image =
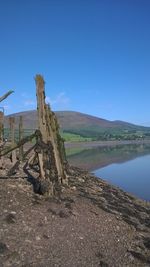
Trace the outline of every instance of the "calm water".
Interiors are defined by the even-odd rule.
[[[113,184],[118,186],[126,191],[131,193],[143,199],[148,200],[150,201],[150,155],[146,155],[148,156],[143,156],[127,162],[119,164],[113,164],[109,165],[106,167],[95,170],[94,173],[96,176],[101,177],[106,180]]]
[[[68,159],[71,164],[88,170],[95,174],[95,175],[104,179],[130,193],[145,200],[150,200],[150,146],[142,145],[123,145],[125,146],[107,147],[102,147],[94,149],[87,149],[69,156]]]

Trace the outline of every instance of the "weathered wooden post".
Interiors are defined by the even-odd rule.
[[[0,152],[3,147],[3,143],[4,144],[3,142],[4,136],[4,112],[0,111]],[[4,161],[3,158],[4,157],[0,158],[0,169],[4,169],[3,168]]]
[[[11,144],[12,148],[15,144],[15,118],[14,117],[10,117],[9,119],[10,125],[10,132]],[[12,154],[12,162],[15,163],[16,161],[16,150],[13,150],[11,156]]]
[[[5,143],[3,141],[4,137],[4,111],[2,112],[1,110],[0,113],[0,141],[1,145],[0,150],[1,153],[1,148],[3,147]],[[13,93],[13,92],[14,91],[10,90],[2,96],[0,98],[0,102],[1,102],[6,99],[9,95]],[[0,157],[0,168],[3,168],[3,157]]]
[[[0,113],[0,141],[3,142],[4,133],[4,111],[2,112],[1,110]],[[9,91],[2,96],[0,98],[0,102],[1,102],[6,99],[9,95],[13,93],[14,91],[11,90]]]
[[[68,184],[68,182],[66,174],[63,160],[64,156],[62,152],[62,145],[59,144],[63,141],[62,140],[59,134],[58,125],[56,118],[53,112],[51,111],[50,106],[45,103],[45,83],[43,77],[40,75],[36,75],[35,79],[36,83],[37,106],[38,118],[38,125],[41,135],[41,140],[38,140],[39,144],[37,151],[39,161],[40,169],[40,180],[41,184],[45,183],[47,188],[46,190],[49,195],[53,195],[60,190],[63,184]]]
[[[5,99],[11,94],[15,91],[9,90],[11,91],[9,91],[1,97],[0,98],[0,102],[1,102]]]
[[[0,142],[3,142],[4,136],[4,112],[0,111]]]
[[[19,143],[23,138],[23,119],[21,115],[19,118]],[[19,147],[19,160],[22,161],[23,161],[23,145]]]

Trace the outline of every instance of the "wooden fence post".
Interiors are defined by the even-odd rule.
[[[21,115],[19,118],[19,143],[23,138],[23,119]],[[19,147],[19,160],[22,161],[23,161],[23,145]]]
[[[4,114],[1,110],[0,112],[0,142],[3,142],[4,136]]]
[[[11,144],[12,148],[15,144],[15,118],[14,117],[10,117],[9,119],[10,125],[10,130]],[[15,163],[16,161],[16,150],[13,150],[12,153],[12,162]]]
[[[66,174],[63,160],[64,156],[62,152],[62,147],[64,147],[59,144],[63,141],[62,140],[59,134],[58,124],[54,113],[51,111],[50,106],[45,103],[45,83],[43,77],[40,75],[36,75],[35,79],[36,83],[37,106],[38,118],[38,126],[41,133],[42,143],[39,144],[41,149],[38,153],[39,162],[41,173],[41,180],[44,181],[44,180],[48,181],[49,187],[48,191],[50,195],[54,195],[56,190],[60,189],[62,184],[68,184],[68,182]]]

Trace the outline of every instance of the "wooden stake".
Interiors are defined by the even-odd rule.
[[[54,192],[56,188],[61,188],[59,187],[63,184],[67,184],[67,177],[66,177],[64,165],[63,160],[63,156],[61,152],[62,146],[60,150],[60,142],[61,138],[59,134],[59,129],[58,125],[57,120],[54,113],[51,110],[49,105],[46,105],[45,100],[45,83],[43,78],[40,74],[35,77],[36,85],[37,104],[38,118],[38,126],[41,133],[41,140],[37,141],[39,142],[39,146],[41,150],[41,155],[39,155],[39,162],[41,175],[41,179],[46,180],[47,180],[51,183],[48,183],[53,186],[54,190],[51,189],[53,188],[49,188],[49,191]]]
[[[0,142],[3,142],[4,136],[4,114],[1,110],[0,112]]]
[[[23,138],[23,119],[21,115],[19,118],[19,143]],[[22,161],[23,161],[23,145],[19,147],[19,160]]]
[[[10,117],[9,119],[10,123],[10,129],[11,143],[11,147],[14,147],[15,143],[15,118],[14,117]],[[16,161],[16,150],[13,150],[12,153],[12,162],[15,163]]]
[[[11,94],[15,91],[9,90],[11,91],[9,91],[1,97],[0,98],[0,102],[1,102],[5,99]]]

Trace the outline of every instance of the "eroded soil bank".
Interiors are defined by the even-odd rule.
[[[18,171],[14,177],[7,178],[4,176],[0,178],[0,266],[5,267],[9,266],[14,267],[21,266],[32,267],[95,267],[102,266],[100,267],[150,266],[150,204],[139,200],[117,188],[112,186],[100,179],[98,179],[86,172],[72,167],[69,171],[69,188],[64,188],[60,198],[54,199],[47,199],[42,196],[35,194],[26,174]]]

